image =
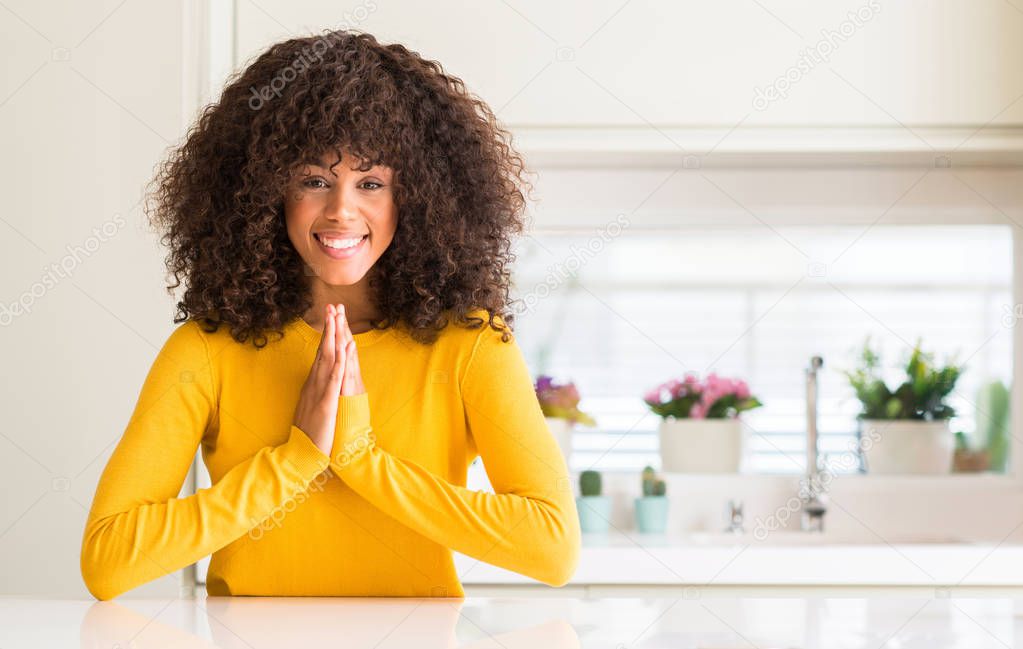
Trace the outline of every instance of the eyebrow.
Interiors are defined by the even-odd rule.
[[[300,164],[315,166],[325,169],[331,172],[332,175],[337,176],[329,164],[327,164],[324,160],[311,157],[301,159]],[[378,163],[373,165],[370,169],[362,173],[370,173],[374,167],[382,167],[386,169],[388,167],[382,163]],[[343,159],[334,165],[345,162],[347,160]],[[354,156],[350,155],[346,158],[350,159]]]

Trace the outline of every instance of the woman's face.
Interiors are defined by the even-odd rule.
[[[380,164],[365,172],[350,168],[360,163],[355,157],[343,152],[342,162],[330,168],[337,158],[329,155],[320,160],[312,160],[298,166],[286,193],[285,212],[288,234],[293,245],[315,276],[328,285],[351,285],[360,281],[391,243],[396,229],[398,216],[392,189],[393,169]]]

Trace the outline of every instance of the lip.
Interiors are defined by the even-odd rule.
[[[331,248],[323,244],[314,233],[313,238],[319,250],[327,256],[333,259],[346,259],[358,254],[365,246],[368,241],[368,235],[364,235],[364,237],[359,244],[347,249],[337,249]]]

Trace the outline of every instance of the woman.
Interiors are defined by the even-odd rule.
[[[567,468],[544,422],[523,357],[510,331],[510,235],[523,231],[523,165],[490,109],[438,65],[399,45],[381,45],[371,35],[338,31],[275,44],[230,82],[219,102],[206,108],[184,142],[160,170],[148,212],[165,233],[174,288],[186,283],[172,332],[152,364],[129,423],[101,477],[83,536],[81,567],[86,586],[97,599],[109,599],[212,554],[207,583],[208,595],[464,596],[452,559],[452,550],[559,587],[569,580],[577,563],[580,535]],[[199,445],[214,486],[179,499],[179,491]],[[467,466],[481,456],[495,494],[465,488]]]

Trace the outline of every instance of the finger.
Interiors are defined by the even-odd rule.
[[[338,304],[336,308],[337,317],[335,323],[336,326],[334,343],[338,351],[341,365],[341,377],[343,380],[343,374],[344,368],[347,362],[345,340],[345,330],[346,312],[343,304]]]
[[[361,374],[361,368],[357,345],[353,338],[348,353],[349,360],[346,369],[346,383],[350,388],[347,394],[352,395],[361,394],[365,392],[364,384]]]
[[[333,305],[328,304],[325,309],[326,316],[324,322],[324,331],[321,338],[316,360],[322,368],[329,369],[334,362],[336,354],[336,347],[333,334],[334,326],[334,322]]]
[[[346,319],[344,325],[345,333],[346,365],[346,379],[351,385],[351,389],[348,394],[354,394],[358,392],[356,383],[358,379],[357,375],[352,375],[348,368],[354,368],[354,360],[357,353],[355,338],[350,326],[350,322]]]
[[[337,327],[337,333],[336,344],[342,353],[346,350],[347,314],[343,304],[338,304],[337,309],[338,316],[336,321]]]
[[[343,350],[337,343],[337,332],[339,328],[337,325],[337,312],[333,305],[330,306],[331,315],[329,319],[329,328],[324,333],[324,337],[330,339],[329,346],[334,352],[331,358],[328,380],[328,392],[333,396],[339,394],[342,379],[345,360]]]
[[[345,376],[342,390],[342,394],[349,396],[357,394],[357,382],[356,365],[357,351],[355,342],[353,340],[348,343],[346,352],[348,361],[345,368]]]
[[[347,345],[347,334],[348,330],[347,321],[347,313],[343,304],[338,304],[338,310],[339,316],[337,320],[338,327],[336,344],[342,352],[346,351]]]

